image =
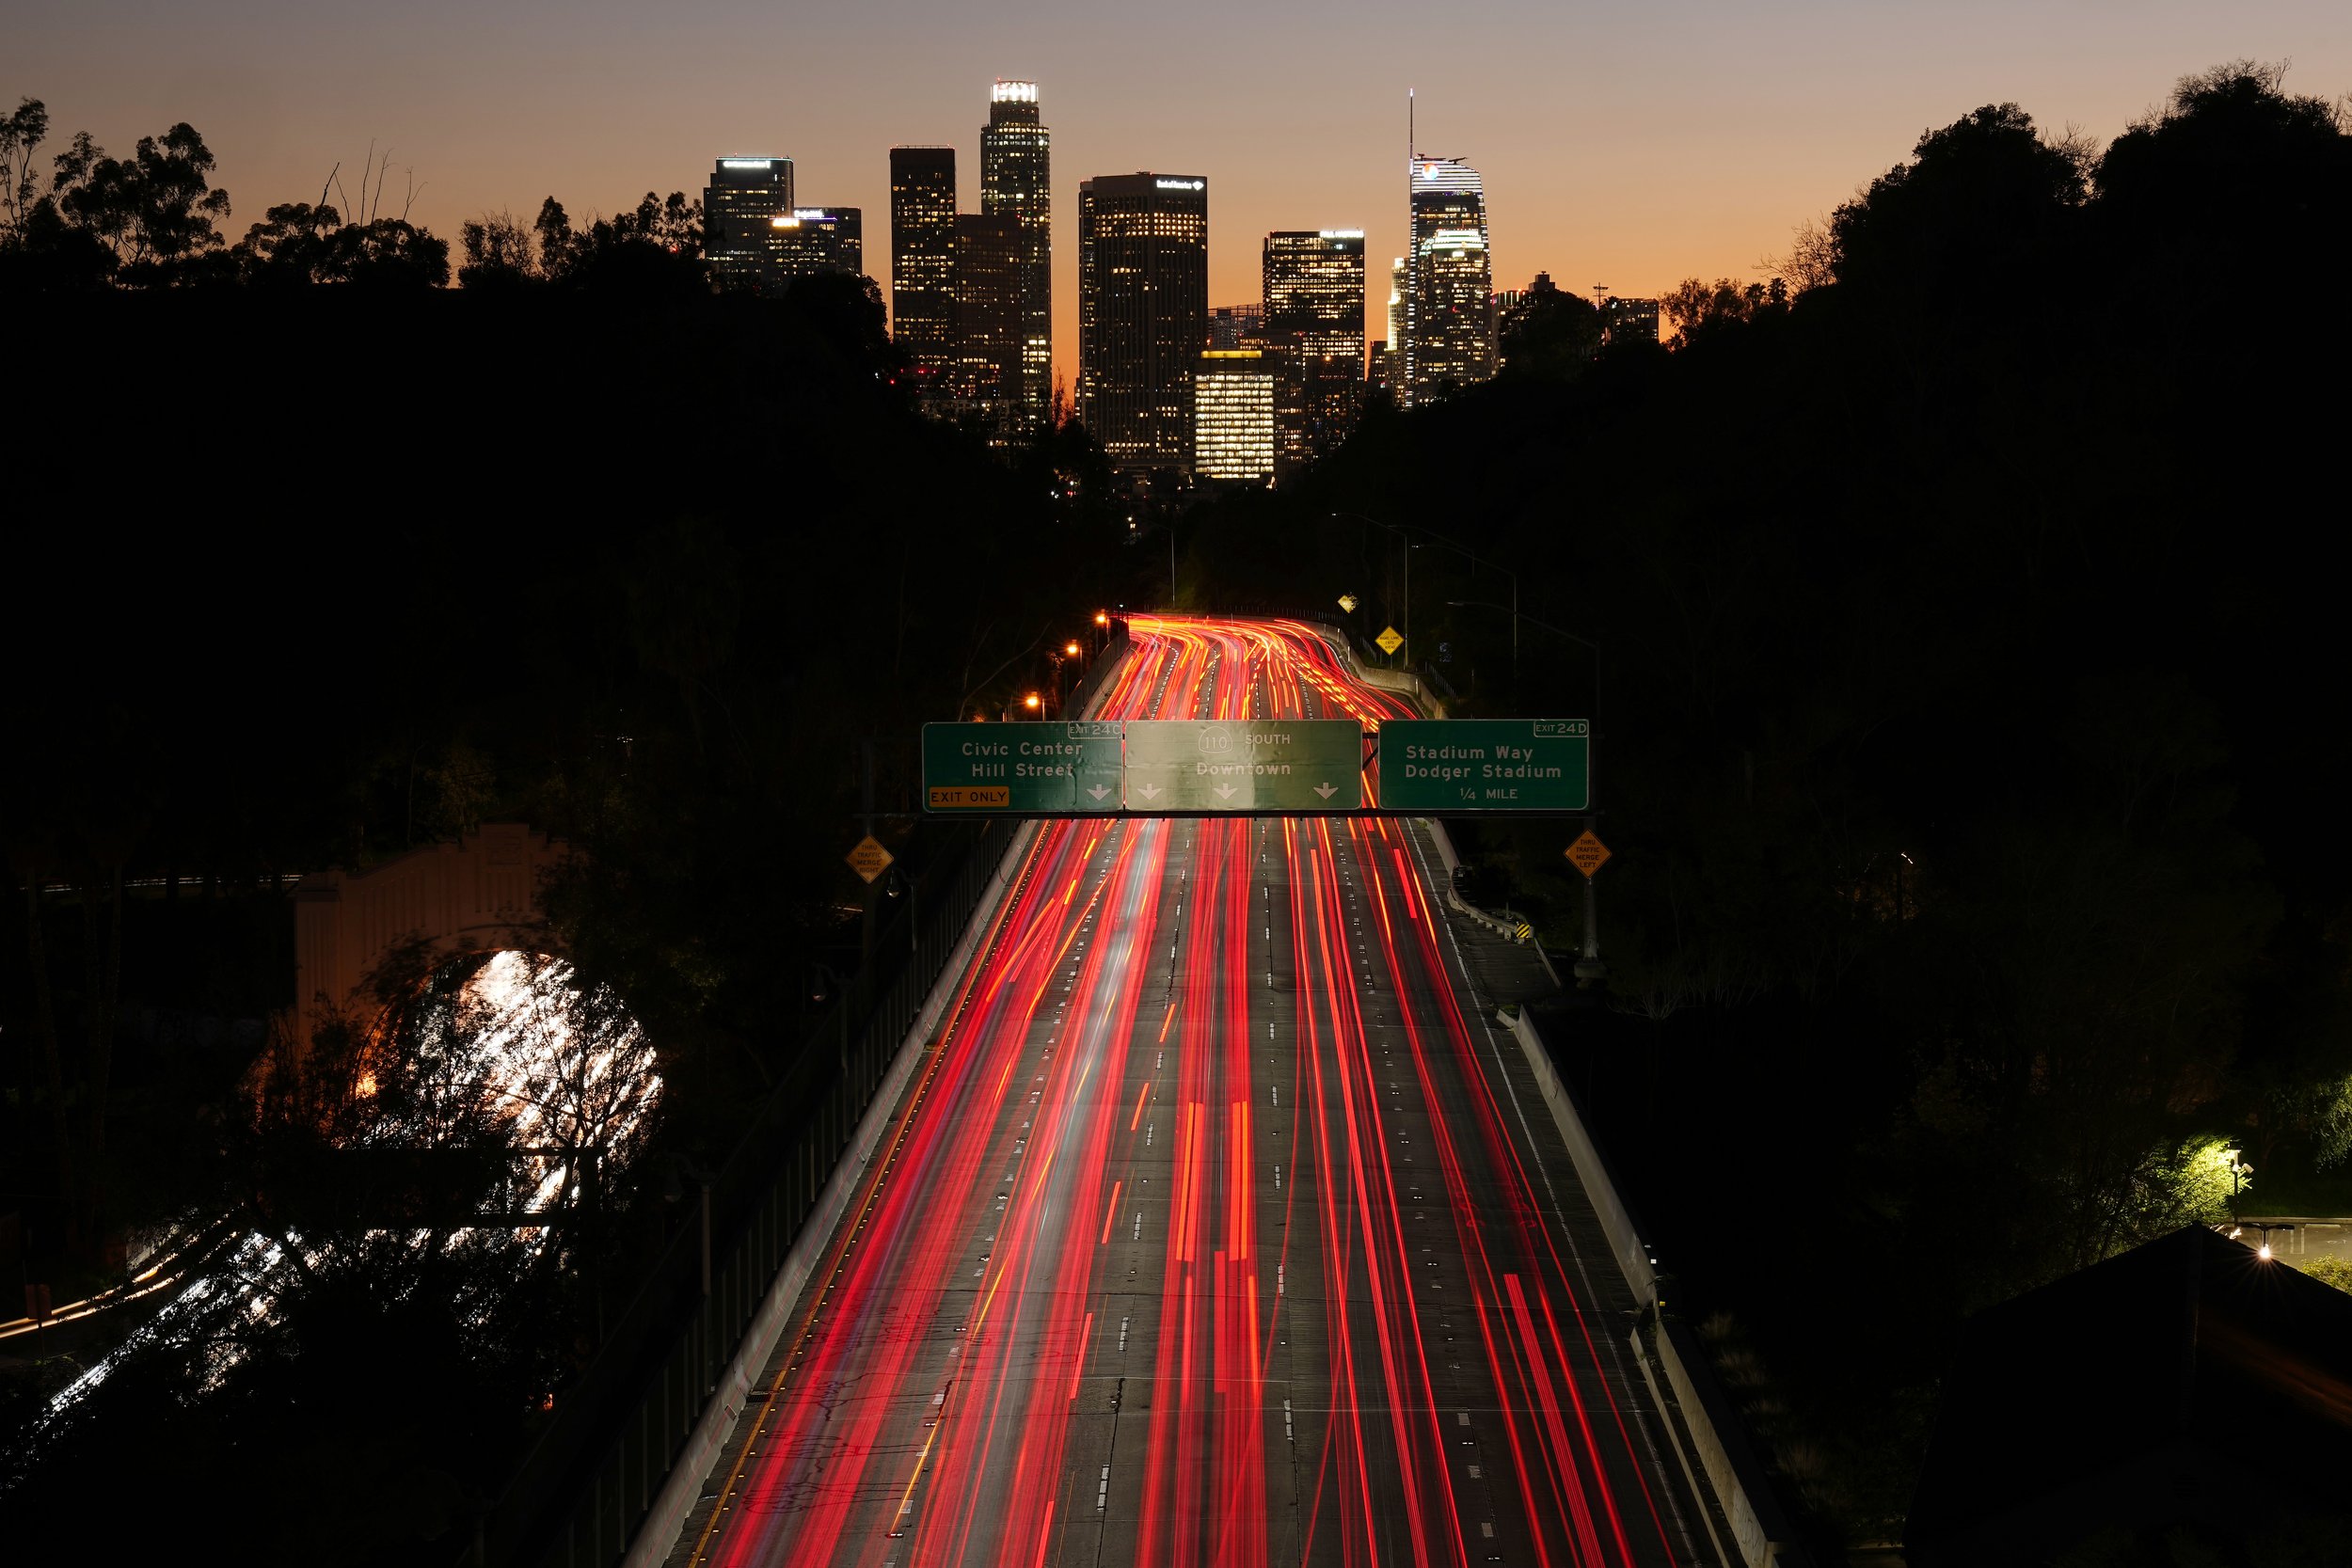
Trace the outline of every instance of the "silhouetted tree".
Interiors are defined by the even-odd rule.
[[[131,160],[112,159],[83,131],[56,160],[51,189],[63,216],[106,242],[122,264],[121,277],[128,283],[150,285],[174,282],[173,265],[223,245],[215,222],[230,212],[228,193],[208,183],[216,160],[194,128],[182,121],[158,137],[142,137]]]
[[[2341,256],[2352,231],[2344,194],[2352,182],[2352,127],[2344,105],[2283,91],[2284,66],[2240,61],[2182,79],[2166,108],[2133,124],[2096,164],[2097,214],[2126,265],[2158,268],[2180,287],[2201,291],[2217,285],[2260,293],[2299,289],[2319,256]]]
[[[22,225],[0,247],[0,290],[15,293],[88,292],[103,288],[111,281],[119,265],[116,252],[90,229],[67,221],[54,198],[42,195],[32,203]]]
[[[335,232],[343,226],[337,209],[326,204],[291,203],[269,207],[262,220],[252,225],[234,249],[243,280],[255,284],[306,284],[322,280]]]
[[[1911,162],[1897,164],[1835,214],[1830,222],[1831,268],[1838,281],[1860,287],[1933,296],[1958,306],[1989,299],[2006,302],[2010,290],[2033,276],[2088,195],[2087,152],[2080,145],[2047,141],[2016,103],[1982,107],[1949,126],[1922,135]]]
[[[43,103],[29,96],[22,99],[16,110],[0,122],[0,211],[6,214],[4,239],[20,235],[36,198],[36,179],[32,171],[36,151],[48,134],[48,116]]]
[[[664,199],[648,191],[635,208],[576,231],[561,203],[548,197],[529,232],[510,213],[486,214],[467,223],[460,232],[466,259],[457,275],[462,285],[474,288],[548,282],[614,293],[658,294],[691,292],[704,287],[702,204],[676,191]]]
[[[544,198],[532,226],[537,244],[539,271],[542,276],[554,277],[563,273],[576,240],[572,226],[564,208],[551,195]]]
[[[1719,278],[1711,286],[1696,278],[1686,279],[1661,299],[1661,312],[1674,329],[1671,346],[1684,348],[1721,326],[1753,322],[1763,314],[1784,309],[1789,299],[1785,280],[1775,277],[1767,282],[1740,283],[1730,278]]]
[[[449,281],[448,244],[400,218],[379,218],[365,224],[344,224],[334,207],[294,204],[270,208],[263,221],[253,226],[232,252],[240,279],[252,284],[347,284],[368,287],[438,287]]]
[[[365,225],[347,225],[333,235],[328,262],[321,281],[343,282],[361,287],[415,289],[445,287],[451,277],[448,243],[401,218],[380,217]]]
[[[459,285],[468,288],[511,287],[544,277],[532,234],[512,213],[502,211],[465,221],[459,233],[465,260],[456,274]]]
[[[634,209],[613,220],[616,231],[627,237],[648,241],[681,256],[699,258],[702,253],[704,232],[702,202],[697,198],[690,202],[683,192],[674,191],[665,198],[659,198],[648,191]]]
[[[1510,378],[1572,379],[1582,372],[1600,349],[1603,331],[1600,314],[1591,301],[1556,286],[1547,274],[1541,276],[1503,315],[1499,326],[1500,375]]]

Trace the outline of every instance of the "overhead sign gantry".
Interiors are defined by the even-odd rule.
[[[1367,734],[1355,720],[1134,721],[929,724],[924,727],[924,809],[932,814],[1042,816],[1120,815],[1133,816],[1473,814],[1572,815],[1590,810],[1589,724],[1583,720],[1391,720]]]

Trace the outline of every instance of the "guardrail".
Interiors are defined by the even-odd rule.
[[[1631,1331],[1631,1344],[1648,1379],[1648,1360],[1654,1355],[1673,1390],[1702,1470],[1731,1528],[1737,1551],[1746,1568],[1812,1568],[1812,1556],[1794,1542],[1791,1525],[1742,1426],[1690,1327],[1666,1313],[1654,1253],[1597,1144],[1591,1138],[1571,1092],[1561,1077],[1528,1010],[1498,1015],[1520,1044],[1617,1262],[1645,1307],[1651,1338],[1645,1345],[1640,1326]]]
[[[1446,879],[1444,896],[1449,906],[1475,923],[1494,931],[1516,944],[1532,945],[1555,988],[1563,986],[1559,975],[1542,943],[1532,940],[1532,929],[1527,923],[1495,915],[1462,897],[1454,887],[1454,877],[1462,863],[1443,823],[1433,818],[1418,818],[1437,845]]]
[[[706,1271],[700,1226],[682,1225],[660,1254],[587,1370],[558,1396],[554,1418],[498,1498],[482,1513],[459,1560],[470,1568],[611,1568],[640,1537],[675,1529],[709,1459],[725,1440],[856,1172],[966,958],[985,914],[1013,872],[1032,830],[1024,824],[980,823],[958,853],[934,863],[898,915],[878,933],[873,954],[772,1090],[710,1187],[713,1243]],[[1128,644],[1119,623],[1071,703],[1082,712],[1097,699]]]

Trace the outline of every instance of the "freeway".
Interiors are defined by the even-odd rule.
[[[1624,1338],[1630,1294],[1608,1259],[1526,1069],[1478,1011],[1424,837],[1405,821],[1290,817],[1042,822],[1001,909],[776,1356],[765,1400],[740,1426],[672,1556],[691,1567],[1124,1564],[1655,1564],[1715,1561],[1710,1531]],[[1101,711],[1113,718],[1408,717],[1302,623],[1140,619]]]

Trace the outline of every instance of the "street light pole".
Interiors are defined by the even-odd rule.
[[[1596,879],[1590,873],[1584,875],[1582,898],[1583,930],[1582,951],[1573,971],[1580,989],[1588,989],[1607,978],[1607,969],[1599,955],[1597,938]],[[1590,831],[1593,818],[1587,816],[1583,820],[1586,831]]]
[[[1350,517],[1397,534],[1403,546],[1403,621],[1404,653],[1408,670],[1416,649],[1412,641],[1410,611],[1410,535],[1406,526],[1384,523],[1359,513],[1335,512],[1328,515],[1334,518]]]
[[[1518,610],[1519,580],[1518,572],[1480,556],[1476,551],[1433,530],[1416,525],[1400,525],[1400,528],[1419,531],[1424,538],[1463,556],[1472,563],[1474,576],[1477,569],[1484,568],[1502,573],[1511,579],[1511,603],[1509,610],[1512,620],[1514,676],[1516,680],[1519,644],[1519,614]],[[1459,602],[1447,601],[1452,605]]]
[[[711,1196],[717,1174],[706,1168],[691,1154],[675,1152],[668,1156],[674,1167],[667,1180],[664,1198],[675,1203],[682,1195],[679,1174],[694,1181],[700,1190],[700,1284],[703,1296],[707,1299],[712,1287],[712,1243]]]
[[[1593,706],[1589,716],[1594,729],[1594,739],[1598,739],[1599,718],[1602,707],[1602,649],[1598,641],[1568,631],[1531,615],[1522,616],[1517,607],[1517,582],[1514,578],[1513,605],[1507,607],[1487,601],[1446,601],[1449,608],[1484,608],[1510,614],[1514,622],[1516,646],[1518,623],[1521,621],[1577,643],[1590,650],[1593,656],[1592,680]]]

